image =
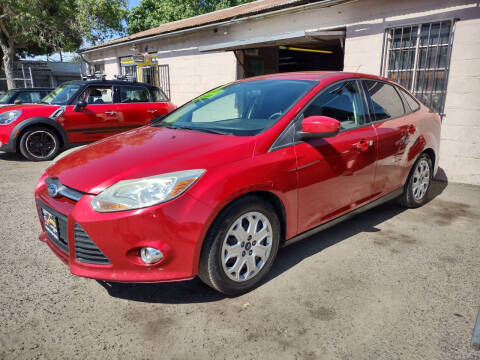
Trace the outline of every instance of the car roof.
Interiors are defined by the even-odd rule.
[[[29,91],[46,90],[52,90],[52,88],[46,87],[34,87],[32,88],[15,88],[10,90],[15,91]]]
[[[158,87],[145,83],[143,83],[134,81],[112,80],[73,80],[66,83],[78,84],[91,85],[128,85],[143,86],[149,88],[156,88]]]
[[[271,74],[248,78],[239,81],[251,81],[273,79],[281,79],[304,80],[319,81],[320,79],[324,79],[331,78],[339,80],[349,78],[368,78],[376,80],[386,81],[390,81],[389,79],[375,75],[360,73],[351,72],[335,71],[306,71],[302,72],[292,72]]]

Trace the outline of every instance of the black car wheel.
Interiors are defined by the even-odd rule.
[[[260,284],[270,269],[275,259],[279,247],[280,237],[280,224],[277,214],[272,206],[261,198],[256,196],[246,196],[232,203],[221,212],[212,225],[205,240],[201,255],[199,267],[199,276],[205,283],[218,291],[228,295],[236,295],[250,291]]]
[[[23,132],[20,138],[19,148],[22,155],[27,159],[33,161],[43,161],[52,160],[59,153],[60,147],[60,141],[58,135],[53,131],[48,128],[39,126],[30,128]]]

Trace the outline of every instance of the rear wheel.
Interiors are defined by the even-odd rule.
[[[404,189],[404,192],[400,199],[402,205],[411,208],[415,208],[421,206],[427,201],[427,196],[432,182],[433,174],[433,169],[432,162],[429,156],[425,153],[420,155],[412,169]]]
[[[27,159],[33,161],[44,161],[53,159],[59,152],[60,148],[60,143],[59,138],[56,133],[47,127],[36,126],[26,130],[21,136],[20,139],[19,148],[22,155]]]
[[[258,286],[270,269],[275,259],[278,250],[280,239],[280,223],[277,215],[271,204],[256,196],[247,196],[236,201],[223,210],[214,222],[206,238],[202,251],[199,267],[199,276],[206,284],[223,293],[230,295],[237,295],[249,291]]]

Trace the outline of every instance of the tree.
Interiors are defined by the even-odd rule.
[[[132,8],[129,12],[127,18],[128,27],[127,30],[129,34],[135,33],[153,28],[165,23],[174,21],[234,6],[253,1],[254,0],[185,0],[181,1],[173,0],[142,0],[138,6]]]
[[[124,31],[123,23],[127,13],[127,0],[0,0],[0,48],[3,58],[3,65],[7,81],[7,86],[10,90],[15,86],[13,81],[14,63],[17,56],[34,55],[42,55],[62,50],[67,51],[75,51],[83,42],[94,43],[104,40]]]

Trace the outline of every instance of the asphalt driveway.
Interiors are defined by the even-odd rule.
[[[480,353],[469,346],[480,300],[480,187],[442,182],[435,183],[433,200],[418,210],[405,210],[393,204],[386,204],[303,241],[281,250],[271,275],[263,286],[243,296],[232,298],[222,296],[196,280],[181,283],[140,285],[105,283],[73,276],[45,244],[38,241],[39,226],[33,200],[33,188],[47,164],[26,162],[13,155],[0,153],[0,359],[97,359],[101,358],[120,359],[388,359],[480,359]]]

